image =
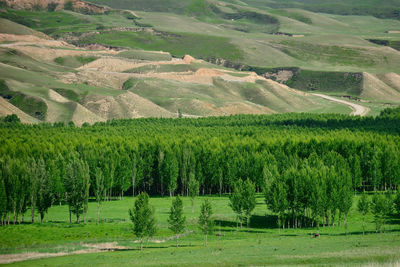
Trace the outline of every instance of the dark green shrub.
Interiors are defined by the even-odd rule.
[[[54,12],[58,6],[58,3],[52,2],[50,2],[47,7],[47,10],[50,12]]]

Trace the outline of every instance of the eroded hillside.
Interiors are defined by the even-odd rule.
[[[400,22],[362,16],[346,16],[321,14],[299,9],[270,9],[240,2],[197,1],[203,5],[195,6],[189,1],[183,5],[182,0],[173,0],[182,5],[176,10],[167,10],[168,2],[154,1],[151,9],[142,1],[119,2],[98,1],[94,4],[82,1],[39,1],[7,0],[0,11],[0,78],[2,82],[1,94],[8,104],[2,103],[2,114],[9,114],[13,110],[23,115],[26,122],[45,121],[73,121],[77,124],[120,118],[155,117],[200,116],[215,116],[235,114],[263,114],[289,112],[317,112],[352,113],[351,106],[342,103],[348,101],[362,105],[373,115],[388,106],[398,105],[400,101],[399,70],[400,52],[391,47],[399,39],[395,30]],[[343,101],[331,101],[319,94],[331,95]],[[121,9],[113,9],[97,4],[107,4]],[[391,40],[387,42],[373,41],[384,38]]]

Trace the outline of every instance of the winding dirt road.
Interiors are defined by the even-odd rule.
[[[311,94],[334,102],[335,102],[349,106],[353,111],[349,114],[351,115],[358,116],[356,115],[363,116],[364,116],[368,114],[370,110],[368,107],[366,107],[350,102],[343,100],[338,99],[333,97],[322,94]]]

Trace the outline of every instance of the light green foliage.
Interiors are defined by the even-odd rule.
[[[178,163],[178,161],[175,155],[172,151],[167,151],[166,150],[165,157],[162,164],[161,171],[166,180],[164,180],[166,187],[170,194],[170,196],[172,196],[177,186],[177,180],[179,172]]]
[[[172,200],[172,205],[170,209],[169,217],[168,221],[169,225],[169,229],[176,235],[176,245],[178,248],[178,244],[179,234],[183,233],[185,229],[186,218],[183,214],[183,203],[179,195],[176,198]]]
[[[278,214],[278,228],[280,229],[285,223],[284,218],[284,214],[288,207],[288,202],[287,189],[285,184],[280,182],[278,176],[273,176],[268,182],[264,192],[265,198],[265,202],[270,210]]]
[[[46,167],[43,159],[42,158],[38,160],[36,167],[36,171],[35,175],[37,175],[38,176],[34,178],[37,179],[37,189],[36,206],[38,211],[40,215],[41,222],[43,222],[43,219],[45,214],[51,206],[53,199],[51,180],[51,178],[45,168]]]
[[[0,225],[2,225],[7,212],[7,197],[5,189],[5,185],[4,180],[3,173],[0,173],[1,177],[0,175]],[[2,162],[0,162],[0,164],[5,164]]]
[[[240,227],[242,228],[243,216],[243,202],[242,195],[243,181],[240,179],[234,184],[233,189],[233,190],[230,196],[229,195],[230,203],[229,205],[236,214],[238,219],[240,223]]]
[[[95,197],[98,205],[97,210],[97,224],[99,224],[100,210],[101,203],[104,199],[106,191],[105,182],[104,176],[102,171],[100,168],[96,168],[95,173]]]
[[[395,197],[394,201],[394,205],[398,215],[399,213],[400,215],[400,188],[398,187]]]
[[[90,181],[89,168],[86,162],[73,156],[71,160],[68,164],[66,168],[66,174],[65,187],[67,194],[67,202],[69,206],[70,211],[76,215],[76,222],[79,223],[80,221],[80,216],[83,212],[85,221],[86,215],[88,202]]]
[[[133,223],[133,229],[134,233],[140,240],[140,248],[142,251],[143,245],[143,238],[148,238],[154,236],[157,230],[155,222],[154,210],[149,204],[149,197],[147,193],[143,192],[144,193],[139,194],[136,199],[133,208],[129,210],[130,219]]]
[[[363,235],[365,232],[365,217],[369,211],[370,209],[370,201],[366,193],[364,192],[363,192],[360,199],[359,198],[357,209],[358,207],[358,211],[362,214],[363,226]]]
[[[248,179],[244,182],[242,191],[241,196],[243,203],[243,208],[244,214],[246,219],[247,227],[249,227],[250,218],[253,211],[256,205],[256,195],[254,183]]]
[[[375,193],[372,199],[371,207],[371,211],[374,216],[374,219],[376,227],[376,232],[380,231],[381,232],[382,232],[382,228],[384,221],[386,204],[385,197],[383,194],[376,192]]]
[[[213,233],[214,227],[214,221],[212,217],[213,213],[211,202],[207,199],[205,199],[202,203],[200,209],[200,213],[198,221],[198,225],[204,236],[204,246],[207,246],[207,237],[208,235]]]
[[[195,175],[192,171],[189,175],[189,180],[188,184],[189,196],[191,197],[192,209],[192,213],[194,210],[194,200],[197,195],[198,197],[199,191],[199,182],[195,177]]]

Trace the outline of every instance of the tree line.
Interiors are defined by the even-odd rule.
[[[145,192],[151,195],[170,195],[195,196],[197,191],[201,194],[214,194],[235,193],[238,181],[251,181],[257,193],[268,190],[270,196],[278,198],[285,194],[289,197],[282,207],[273,207],[280,215],[282,225],[305,225],[318,221],[331,224],[338,210],[340,218],[345,218],[347,202],[343,201],[353,191],[396,190],[400,178],[399,135],[395,128],[400,120],[392,113],[375,118],[366,118],[332,115],[289,114],[268,116],[262,115],[253,116],[247,115],[193,119],[154,119],[118,120],[79,127],[64,123],[28,125],[20,124],[14,117],[0,124],[0,220],[15,223],[24,220],[23,216],[30,208],[33,222],[35,209],[43,219],[50,205],[66,203],[69,207],[69,220],[74,214],[77,222],[86,220],[88,198],[95,198],[98,204],[98,218],[99,222],[102,201]],[[325,200],[320,203],[314,203],[318,192]],[[341,200],[334,206],[333,199]],[[271,205],[277,200],[267,200]]]

